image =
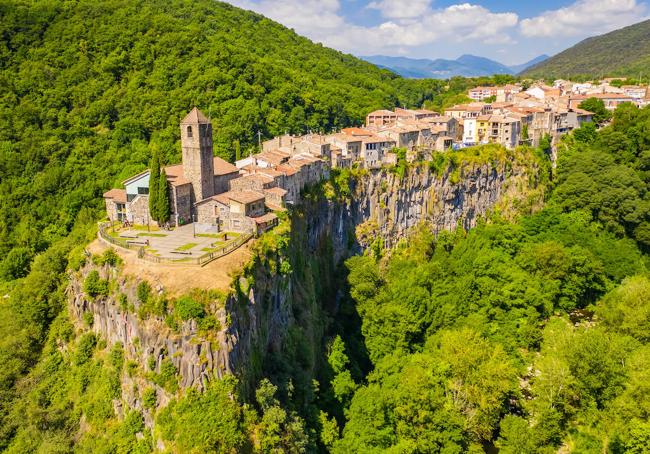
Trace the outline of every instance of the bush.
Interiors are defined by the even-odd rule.
[[[87,295],[93,298],[100,296],[108,296],[108,281],[106,280],[100,279],[99,274],[97,270],[92,270],[85,279],[84,284],[84,290]]]
[[[150,387],[145,389],[142,396],[143,406],[146,409],[152,409],[156,407],[157,401],[157,397],[156,390]]]
[[[205,310],[201,304],[190,297],[185,296],[180,298],[175,302],[174,307],[174,312],[181,320],[186,321],[192,319],[199,320],[205,317]]]
[[[75,364],[80,365],[86,363],[92,356],[95,347],[97,342],[96,336],[92,333],[87,333],[82,336],[77,346],[77,350],[75,356]]]
[[[138,284],[137,289],[137,297],[140,302],[140,303],[145,304],[148,302],[151,295],[151,288],[148,282],[144,281],[142,281]]]

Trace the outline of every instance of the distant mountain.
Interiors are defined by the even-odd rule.
[[[445,79],[457,76],[469,77],[488,76],[496,74],[515,74],[531,65],[547,59],[547,55],[539,56],[530,62],[510,67],[488,58],[465,54],[455,60],[441,59],[432,60],[426,59],[415,59],[404,57],[394,57],[381,55],[361,57],[361,58],[382,68],[388,69],[406,78],[428,78]]]
[[[537,65],[549,59],[550,58],[547,54],[543,54],[523,64],[510,66],[510,68],[516,75],[535,65]]]
[[[558,77],[567,78],[578,75],[584,75],[596,77],[603,75],[638,77],[640,73],[646,78],[650,76],[650,19],[600,36],[589,38],[543,62],[524,71],[524,75],[538,77]]]

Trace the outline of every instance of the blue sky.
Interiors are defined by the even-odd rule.
[[[650,18],[650,6],[643,0],[549,0],[539,1],[477,0],[473,2],[442,0],[225,0],[237,6],[256,11],[293,29],[300,34],[330,47],[359,56],[379,54],[420,58],[455,58],[466,53],[485,56],[509,64],[522,63],[544,53],[551,55],[561,51],[587,37],[607,32]]]

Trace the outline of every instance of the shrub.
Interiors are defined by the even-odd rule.
[[[80,365],[86,363],[92,356],[95,347],[97,342],[96,336],[92,333],[85,333],[81,338],[77,346],[77,350],[75,356],[75,364]]]
[[[143,281],[138,284],[137,289],[137,297],[139,301],[143,304],[145,304],[148,302],[151,295],[151,288],[148,282],[144,281]]]
[[[146,409],[152,409],[156,407],[157,401],[157,397],[156,390],[151,387],[144,390],[142,398],[143,402],[143,407]]]
[[[100,278],[97,270],[92,270],[85,279],[84,284],[84,290],[86,294],[92,298],[99,296],[108,296],[108,281]]]
[[[174,307],[174,313],[182,320],[186,321],[192,319],[198,320],[204,318],[206,314],[204,308],[200,303],[189,297],[185,296],[180,298],[175,302]]]
[[[93,312],[87,311],[83,314],[82,318],[84,322],[87,327],[92,327],[92,326],[94,322],[94,317],[92,313]]]

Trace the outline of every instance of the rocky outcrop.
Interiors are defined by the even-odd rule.
[[[151,317],[141,321],[138,316],[139,303],[136,294],[138,281],[121,276],[115,268],[107,266],[97,267],[89,263],[76,275],[72,276],[68,289],[68,297],[71,314],[79,321],[84,320],[84,313],[92,314],[92,330],[106,339],[109,345],[119,342],[123,344],[126,357],[148,368],[152,359],[155,365],[151,372],[160,372],[162,360],[169,357],[179,373],[179,386],[184,387],[195,386],[202,388],[212,376],[220,377],[231,370],[230,353],[234,348],[232,340],[225,329],[210,334],[210,339],[200,336],[196,322],[191,320],[181,324],[176,332],[167,327],[162,317]],[[98,269],[102,278],[109,279],[116,287],[109,296],[93,299],[88,297],[83,290],[83,279],[92,269]],[[223,327],[226,322],[226,309],[214,311]],[[125,295],[133,310],[122,308],[119,301],[120,295]]]
[[[503,200],[517,195],[536,185],[536,173],[532,168],[513,168],[506,163],[499,165],[478,165],[466,167],[463,172],[439,176],[426,165],[409,168],[403,177],[384,169],[363,173],[351,181],[351,196],[344,200],[329,200],[324,197],[305,203],[294,211],[289,249],[280,253],[286,256],[263,257],[239,278],[237,291],[211,310],[224,328],[204,338],[193,321],[185,322],[176,333],[168,328],[160,316],[141,321],[137,315],[136,282],[120,276],[114,268],[104,267],[100,271],[104,278],[110,278],[117,288],[110,297],[91,302],[82,291],[82,278],[93,266],[89,265],[71,282],[69,290],[71,312],[81,321],[85,312],[92,312],[94,321],[92,329],[106,338],[109,343],[122,342],[128,357],[144,364],[155,358],[155,370],[159,370],[164,358],[169,358],[179,372],[181,387],[197,386],[202,389],[209,380],[232,372],[251,382],[261,373],[263,359],[271,352],[280,352],[288,329],[294,324],[296,311],[302,314],[300,323],[311,325],[306,330],[316,344],[321,340],[317,322],[319,297],[328,286],[337,263],[367,246],[370,240],[380,239],[384,247],[391,247],[408,234],[414,226],[424,222],[436,233],[460,225],[467,229],[474,227],[478,220]],[[117,301],[117,294],[126,294],[129,301],[135,302],[135,311],[124,310]],[[288,262],[293,272],[280,272],[278,265],[283,260]],[[361,238],[365,226],[369,240]]]

